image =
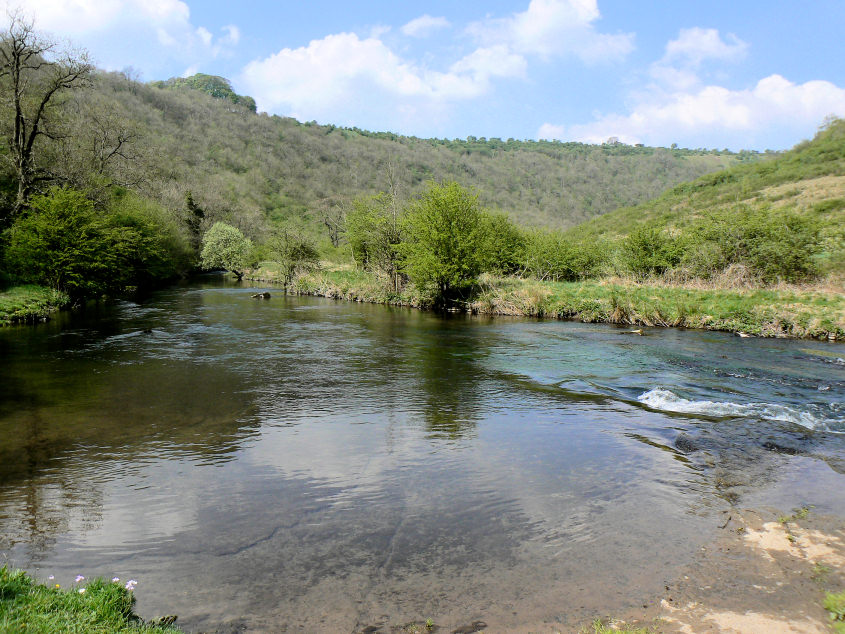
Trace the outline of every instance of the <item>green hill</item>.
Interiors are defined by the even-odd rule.
[[[119,73],[97,73],[93,96],[78,98],[96,102],[135,133],[133,160],[121,169],[144,176],[138,184],[144,195],[172,209],[183,209],[185,192],[189,189],[210,220],[225,220],[239,226],[248,234],[258,238],[269,223],[292,218],[317,231],[320,223],[310,217],[322,204],[388,189],[391,173],[402,197],[409,197],[423,189],[427,180],[453,180],[478,189],[486,206],[503,209],[521,224],[564,228],[622,206],[636,204],[656,196],[670,186],[743,161],[757,161],[758,154],[629,146],[468,138],[464,140],[427,139],[300,122],[293,119],[254,113],[250,98],[235,95],[226,79],[203,75],[146,84],[135,82]]]
[[[840,228],[845,222],[845,120],[837,119],[824,126],[812,141],[804,141],[791,150],[771,160],[734,166],[673,187],[657,198],[635,206],[623,207],[586,222],[572,230],[571,234],[584,238],[600,236],[613,237],[623,236],[644,225],[656,225],[671,229],[683,228],[710,212],[731,208],[739,204],[758,209],[773,209],[788,207],[818,220],[828,232]]]

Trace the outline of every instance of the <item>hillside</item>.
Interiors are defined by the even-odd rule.
[[[624,207],[586,222],[571,231],[573,235],[616,237],[626,235],[639,226],[653,224],[669,228],[684,227],[709,212],[725,209],[740,204],[759,209],[789,207],[818,219],[827,229],[833,229],[845,222],[845,120],[835,120],[820,130],[812,141],[804,141],[791,150],[771,160],[741,165],[703,176],[691,182],[679,184],[655,199],[630,207]]]
[[[133,160],[120,169],[144,176],[134,187],[173,210],[182,209],[187,189],[211,220],[224,219],[240,226],[247,234],[258,237],[269,221],[306,218],[323,204],[388,189],[391,170],[401,196],[407,197],[421,190],[427,180],[455,180],[478,189],[485,205],[506,211],[519,223],[564,228],[622,206],[636,204],[656,196],[672,185],[743,161],[757,161],[757,154],[642,147],[486,139],[447,140],[425,139],[299,122],[293,119],[252,113],[252,100],[235,94],[224,79],[205,76],[142,85],[118,73],[97,73],[94,98],[87,95],[81,109],[89,109],[92,101],[134,132]],[[302,223],[316,230],[320,223],[312,219]]]

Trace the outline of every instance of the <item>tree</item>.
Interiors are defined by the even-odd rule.
[[[226,223],[216,222],[206,233],[202,240],[201,265],[205,270],[220,268],[226,269],[234,274],[239,280],[243,278],[245,268],[249,262],[249,258],[252,250],[252,241],[242,235],[240,230]]]
[[[432,183],[412,206],[407,219],[407,225],[410,239],[399,246],[399,251],[405,258],[405,265],[411,279],[418,287],[426,289],[433,293],[436,302],[448,302],[474,283],[483,268],[482,249],[485,237],[484,224],[484,214],[479,205],[478,196],[474,191],[465,189],[455,182],[440,185]]]
[[[202,245],[201,236],[201,229],[205,216],[204,210],[195,202],[191,190],[185,191],[185,205],[187,213],[186,223],[190,234],[192,247],[198,253]]]
[[[63,135],[58,120],[63,95],[69,91],[89,85],[92,66],[86,53],[60,50],[55,42],[37,33],[32,22],[25,19],[19,11],[8,15],[9,25],[0,35],[0,97],[4,102],[4,109],[12,116],[12,121],[3,121],[10,148],[10,159],[19,185],[11,216],[16,216],[26,206],[38,183],[51,178],[37,160],[38,142],[40,138],[58,139]]]
[[[292,282],[295,275],[299,272],[314,269],[319,263],[319,254],[313,243],[307,238],[296,232],[284,228],[278,230],[271,239],[271,249],[279,264],[282,281],[285,288]]]
[[[355,199],[346,217],[346,236],[357,264],[366,270],[379,271],[388,276],[394,289],[398,291],[400,280],[400,258],[397,248],[402,240],[403,233],[394,196],[389,193],[383,192],[377,195]]]
[[[53,188],[45,195],[33,195],[27,214],[16,221],[9,233],[9,244],[5,259],[22,278],[66,292],[74,300],[106,294],[115,295],[123,293],[129,285],[137,286],[151,279],[167,277],[174,272],[169,256],[162,242],[163,231],[137,213],[101,214],[96,211],[92,202],[80,192],[71,189]]]

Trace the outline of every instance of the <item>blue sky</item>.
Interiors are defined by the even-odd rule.
[[[35,18],[37,27],[87,48],[99,66],[116,71],[132,65],[146,81],[199,72],[227,76],[238,92],[255,96],[260,110],[305,120],[422,136],[543,138],[598,142],[613,136],[630,143],[716,148],[784,149],[812,136],[827,114],[845,116],[845,0],[784,1],[580,0],[503,0],[409,3],[312,0],[308,2],[157,0],[23,0],[23,8]]]

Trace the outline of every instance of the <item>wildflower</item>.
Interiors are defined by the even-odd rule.
[[[84,594],[85,592],[85,588],[81,588],[78,590],[79,594]]]
[[[121,580],[116,576],[111,579],[112,583],[117,583]]]
[[[132,579],[127,582],[125,586],[126,590],[130,591],[130,592],[134,590],[136,585],[138,584],[137,580]]]
[[[84,580],[86,578],[82,575],[77,575],[75,579],[75,583],[78,583]]]
[[[61,587],[60,584],[56,583],[58,584],[55,584],[55,588],[59,589]]]
[[[48,578],[48,580],[52,580],[51,581],[55,579],[55,576],[53,575],[49,575]]]

